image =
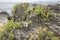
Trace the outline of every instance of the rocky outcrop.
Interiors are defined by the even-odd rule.
[[[14,17],[14,22],[15,22],[19,21],[17,22],[21,21],[23,26],[25,27],[21,29],[14,29],[13,32],[15,36],[14,40],[29,40],[30,37],[31,39],[32,34],[34,36],[33,40],[37,40],[36,35],[37,34],[41,33],[40,32],[40,26],[42,28],[47,27],[49,31],[50,30],[53,31],[55,35],[56,35],[60,34],[60,16],[57,16],[57,13],[53,12],[53,14],[52,12],[50,16],[49,16],[47,21],[43,23],[43,17],[39,16],[38,17],[38,13],[33,11],[33,12],[26,15],[24,11],[28,12],[27,11],[28,9],[28,11],[32,11],[30,10],[29,10],[29,6],[27,6],[27,10],[25,10],[23,6],[21,5],[19,6],[18,6],[16,10],[16,14],[14,14],[13,19]],[[6,32],[5,31],[4,35],[8,34],[7,35],[10,33]],[[31,21],[31,24],[28,23],[27,20]],[[32,6],[34,9],[33,5]],[[55,9],[55,8],[54,7],[54,9]],[[8,39],[8,38],[7,37],[7,39]]]
[[[1,11],[3,12],[0,12],[0,27],[2,27],[6,22],[7,24],[8,20],[11,20],[11,17],[13,17],[8,15],[10,14],[5,11]]]
[[[56,6],[54,5],[54,6],[48,6],[48,10],[55,10],[55,12],[51,13],[51,16],[48,19],[46,23],[46,24],[43,25],[43,21],[42,20],[44,19],[42,17],[39,17],[37,16],[38,13],[34,12],[30,14],[26,15],[26,20],[29,20],[32,21],[32,25],[31,25],[27,27],[28,28],[29,27],[29,29],[27,29],[28,30],[30,29],[33,32],[34,28],[37,28],[38,26],[45,26],[50,29],[49,30],[52,30],[54,32],[58,34],[59,33],[59,29],[60,29],[60,16],[54,15],[57,14],[56,11],[58,12],[60,10],[59,7]],[[23,6],[21,5],[17,8],[16,14],[15,14],[15,19],[22,18],[22,17],[25,17],[24,9],[23,9]],[[29,6],[27,6],[27,8],[26,8],[27,10],[26,11],[28,11],[29,10],[30,12],[29,7],[30,7],[30,5]],[[34,6],[32,5],[32,8],[34,8]],[[25,20],[22,20],[25,21]],[[56,9],[58,9],[56,10]],[[21,16],[19,17],[19,16]],[[21,10],[20,9],[21,9]],[[50,23],[50,24],[49,24]],[[58,28],[59,28],[59,29]],[[57,29],[58,29],[58,30]]]
[[[48,10],[50,10],[51,12],[51,10],[55,12],[56,13],[60,13],[60,4],[56,4],[52,5],[48,5],[47,8],[48,6]]]
[[[8,19],[7,20],[8,14],[5,12],[0,12],[0,26],[3,26],[4,23],[7,23]]]

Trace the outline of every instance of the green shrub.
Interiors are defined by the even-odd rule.
[[[3,29],[0,29],[0,39],[2,37],[4,32],[6,31],[9,32],[9,37],[14,36],[12,33],[14,32],[11,33],[11,31],[12,31],[17,28],[21,28],[19,29],[23,28],[23,26],[21,22],[15,22],[12,20],[8,20],[10,21],[1,28]]]
[[[59,39],[58,35],[57,38],[52,31],[48,31],[46,28],[42,28],[41,30],[40,28],[40,33],[38,35],[38,40],[59,40]]]
[[[14,40],[15,36],[13,33],[9,33],[9,40]]]
[[[20,4],[16,4],[13,8],[12,12],[15,14],[17,10],[18,7],[20,7],[24,9],[26,12],[27,6],[28,8],[28,3],[22,3]]]
[[[26,14],[21,18],[29,24],[29,25],[32,24],[32,21],[28,20],[26,20],[26,17],[29,15],[31,15],[29,14],[34,12],[37,12],[37,16],[39,16],[44,19],[42,20],[43,22],[43,24],[47,21],[49,16],[50,16],[50,11],[49,13],[46,7],[47,6],[39,5],[41,4],[36,4],[35,9],[34,11],[31,7],[30,10],[31,8],[30,12],[30,13],[29,13],[29,12],[26,11],[26,10],[28,6],[28,4],[26,3],[22,4],[19,4],[21,5],[17,4],[15,5],[13,9],[13,13],[16,13],[18,6],[20,6],[18,7],[22,6],[24,10],[23,12]],[[9,35],[9,40],[14,40],[15,35],[14,34],[12,31],[15,29],[19,28],[19,29],[23,28],[23,26],[21,22],[22,21],[16,22],[13,20],[15,19],[11,19],[11,21],[10,19],[8,23],[3,25],[2,29],[0,29],[0,38],[3,37],[3,33],[6,31],[10,33],[9,34],[8,37]],[[36,35],[38,35],[37,38],[39,40],[59,40],[59,37],[56,37],[53,32],[49,30],[48,32],[47,28],[43,28],[41,27],[39,31],[39,34]],[[34,35],[32,35],[29,40],[34,40],[32,39],[36,36]],[[60,16],[60,14],[56,15],[59,16]],[[14,14],[14,16],[15,16],[15,15]],[[19,16],[20,16],[20,15],[19,14]],[[19,20],[20,20],[20,19],[19,18]],[[36,21],[37,21],[37,20],[36,19]]]
[[[16,4],[13,8],[12,12],[15,14],[16,12],[16,10],[19,5],[20,4]]]

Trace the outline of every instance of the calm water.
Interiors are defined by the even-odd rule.
[[[6,10],[8,13],[12,13],[11,12],[15,4],[18,4],[16,3],[0,3],[0,11]]]

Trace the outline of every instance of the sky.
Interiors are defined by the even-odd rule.
[[[39,1],[50,2],[55,2],[60,1],[60,0],[0,0],[0,2],[32,2]]]

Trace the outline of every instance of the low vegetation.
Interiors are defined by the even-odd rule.
[[[9,36],[8,34],[10,40],[11,40],[14,38],[13,30],[18,29],[24,28],[23,27],[21,23],[22,22],[14,22],[13,20],[9,20],[9,22],[7,24],[3,25],[2,29],[0,29],[0,37],[3,37],[4,33],[4,32],[8,32]],[[10,38],[11,36],[11,39]]]
[[[26,21],[28,23],[28,25],[32,24],[33,22],[33,21],[26,18],[28,17],[28,15],[33,14],[35,12],[36,12],[38,17],[41,17],[43,20],[42,21],[43,21],[43,25],[48,19],[51,16],[51,12],[50,12],[47,10],[47,7],[45,5],[35,4],[35,6],[34,6],[35,7],[27,12],[26,9],[27,9],[28,5],[27,3],[26,4],[24,3],[24,4],[18,4],[14,6],[14,8],[13,8],[13,13],[14,13],[14,15],[11,20],[9,20],[9,22],[6,24],[3,25],[2,29],[0,29],[0,38],[1,40],[7,40],[6,34],[5,33],[7,32],[8,35],[8,40],[15,40],[15,35],[13,31],[16,29],[23,29],[24,30],[23,28],[24,28],[23,24],[22,24],[22,21]],[[55,36],[53,31],[47,29],[49,29],[44,26],[44,28],[43,27],[39,27],[40,29],[39,29],[39,33],[35,35],[31,35],[28,40],[60,40],[60,36]],[[18,10],[18,7],[21,7],[24,10],[20,12],[24,12],[20,14],[26,14],[22,16],[20,15],[19,10]],[[20,18],[16,18],[16,16]],[[59,14],[58,16],[60,16]],[[16,20],[18,20],[17,22]],[[17,15],[17,14],[19,14]],[[29,26],[29,27],[31,27]],[[18,12],[18,13],[17,12]],[[21,16],[21,17],[20,17]],[[32,17],[33,18],[33,17]]]

